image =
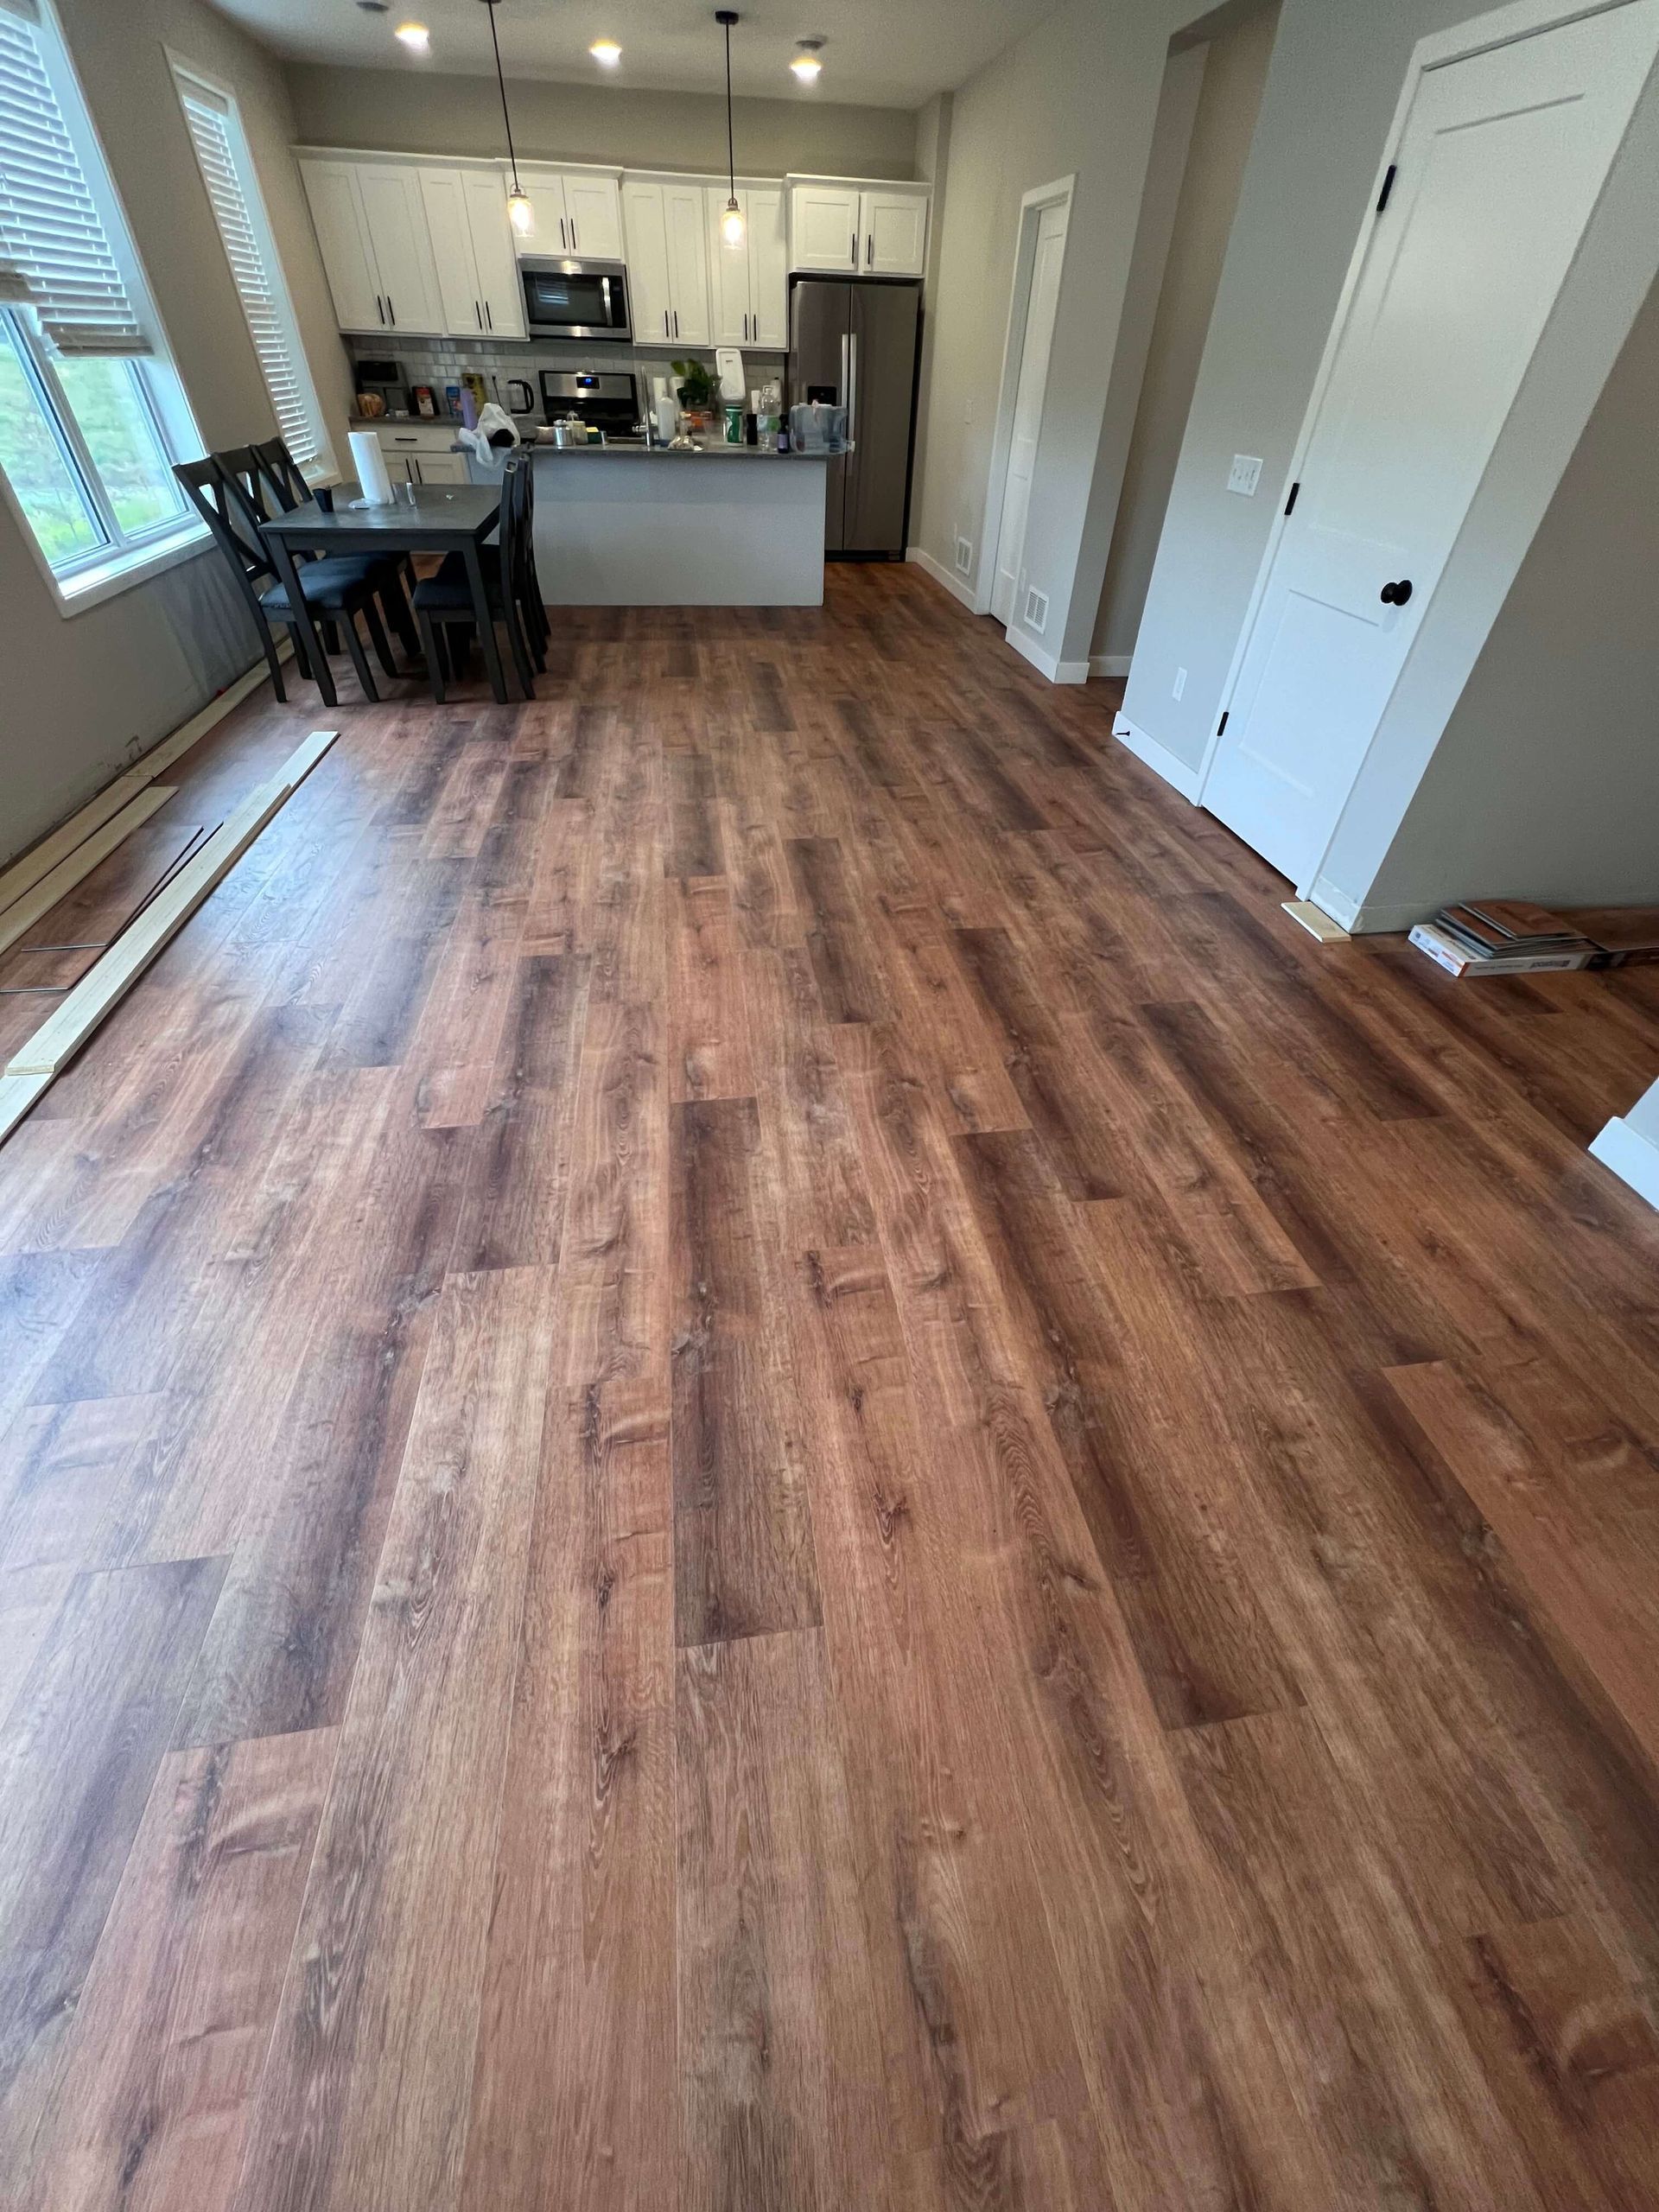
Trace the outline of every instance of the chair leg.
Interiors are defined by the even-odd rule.
[[[527,701],[535,697],[534,680],[518,612],[509,599],[503,605],[502,621],[523,696]]]
[[[419,641],[408,597],[404,589],[401,569],[393,579],[389,581],[380,595],[386,620],[407,656],[412,659],[419,656]]]
[[[379,697],[358,630],[354,615],[348,614],[344,618],[343,626],[347,649],[365,696],[370,702],[378,702]]]
[[[398,673],[375,600],[372,595],[365,601],[361,610],[371,645],[382,668],[389,677],[395,679]]]
[[[415,610],[422,644],[427,663],[431,692],[435,703],[446,702],[447,655],[438,626],[435,625],[429,613],[422,607]]]
[[[270,677],[274,696],[278,702],[286,703],[287,696],[276,640],[269,624],[262,616],[257,625]]]

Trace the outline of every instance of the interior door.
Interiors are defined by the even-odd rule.
[[[1281,533],[1229,703],[1228,724],[1202,791],[1202,804],[1296,882],[1311,882],[1573,257],[1659,43],[1659,0],[1624,0],[1626,3],[1425,72],[1401,137],[1393,184],[1378,214],[1306,448],[1295,506]]]
[[[622,261],[625,257],[620,195],[615,177],[569,172],[563,178],[564,201],[572,232],[572,251],[585,258]]]
[[[690,185],[664,187],[664,203],[670,274],[673,338],[682,346],[707,346],[713,341],[703,188]]]
[[[357,164],[306,158],[299,163],[339,326],[346,331],[375,331],[387,328],[359,192]]]
[[[741,347],[750,341],[751,283],[750,256],[747,241],[734,248],[721,237],[721,220],[729,196],[726,188],[709,187],[704,191],[712,285],[714,342],[718,346]],[[741,207],[745,205],[752,196],[741,190],[737,194]]]
[[[433,261],[418,173],[411,168],[364,163],[357,171],[365,219],[372,246],[378,290],[385,301],[388,326],[404,334],[442,334],[446,324]]]
[[[925,194],[867,189],[861,195],[861,272],[876,275],[921,276],[925,269],[928,201]]]
[[[855,448],[848,462],[843,529],[843,550],[903,555],[908,492],[911,432],[919,332],[920,289],[913,283],[851,283],[849,440]]]
[[[860,196],[857,188],[832,185],[797,185],[791,188],[791,265],[794,270],[851,272],[858,257],[857,238],[860,226]]]
[[[1068,220],[1066,206],[1045,207],[1039,213],[1011,431],[1008,461],[999,531],[991,613],[1005,625],[1014,620],[1023,559],[1033,477],[1039,447]]]
[[[506,205],[507,181],[501,173],[487,170],[462,172],[462,182],[470,238],[486,335],[524,339],[526,329],[512,228]]]
[[[788,251],[785,194],[781,188],[751,188],[747,194],[750,281],[751,344],[782,351],[788,344]]]
[[[659,183],[628,182],[623,194],[632,327],[635,343],[658,346],[673,344],[672,305],[664,188]]]

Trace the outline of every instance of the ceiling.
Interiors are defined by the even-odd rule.
[[[937,91],[961,84],[993,55],[1052,12],[1058,0],[754,0],[752,7],[736,0],[742,19],[733,33],[733,84],[741,94],[914,108]],[[697,0],[499,0],[499,31],[507,75],[610,82],[652,89],[716,91],[724,86],[723,45],[712,6]],[[476,73],[492,70],[488,21],[480,0],[391,0],[388,14],[366,13],[352,0],[213,0],[219,10],[283,58],[361,67]],[[823,72],[816,92],[803,92],[787,70],[798,39],[824,37]],[[410,58],[391,35],[396,24],[410,17],[425,22],[432,35],[429,60]],[[603,71],[588,58],[588,46],[601,36],[613,38],[625,48],[619,69]]]

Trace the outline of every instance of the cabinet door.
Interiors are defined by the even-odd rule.
[[[673,337],[681,345],[706,346],[713,343],[704,191],[702,187],[671,185],[663,188],[670,275]]]
[[[721,346],[741,346],[751,340],[751,256],[747,240],[734,248],[721,237],[721,224],[730,195],[725,188],[709,187],[705,190],[711,283],[713,343]],[[756,196],[740,190],[737,196],[743,207]]]
[[[861,271],[867,274],[920,276],[925,273],[928,200],[925,194],[868,188],[861,195],[860,232]]]
[[[533,220],[530,232],[512,233],[515,255],[556,256],[569,251],[563,182],[562,176],[546,173],[536,177],[526,172],[521,175],[521,183],[532,208]]]
[[[400,333],[440,334],[445,328],[443,308],[434,267],[418,171],[415,169],[365,163],[358,167],[359,188],[388,326]]]
[[[461,171],[450,169],[424,169],[420,172],[421,190],[447,334],[478,337],[484,333],[484,318]]]
[[[788,259],[785,194],[781,188],[753,188],[747,194],[750,282],[750,344],[778,350],[788,348]]]
[[[584,258],[622,261],[625,257],[620,200],[617,181],[613,177],[569,172],[563,176],[564,200],[571,230],[572,251]]]
[[[339,326],[344,331],[381,330],[387,327],[363,216],[356,165],[339,162],[306,159],[299,163]]]
[[[461,172],[464,197],[486,334],[523,339],[526,332],[522,291],[513,244],[513,232],[506,206],[507,181],[497,171]]]
[[[463,454],[423,454],[416,463],[418,473],[416,480],[423,484],[464,485],[469,481],[467,460]]]
[[[668,247],[663,186],[655,183],[630,181],[624,187],[623,200],[632,329],[635,343],[652,346],[672,345],[673,340]]]
[[[856,187],[797,185],[791,191],[791,266],[797,270],[850,272],[861,249],[860,194]]]

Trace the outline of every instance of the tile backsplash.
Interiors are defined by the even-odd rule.
[[[632,373],[641,378],[666,372],[674,358],[702,359],[712,370],[715,356],[712,348],[684,347],[677,355],[665,348],[644,348],[629,346],[588,346],[543,340],[537,342],[475,341],[452,338],[414,339],[395,347],[371,336],[345,340],[354,365],[359,359],[398,361],[405,393],[411,385],[431,385],[442,410],[444,386],[456,383],[463,372],[480,373],[504,405],[505,378],[524,378],[540,399],[539,372],[550,368]],[[786,361],[784,353],[743,347],[744,367],[750,387],[773,378],[782,381]]]

